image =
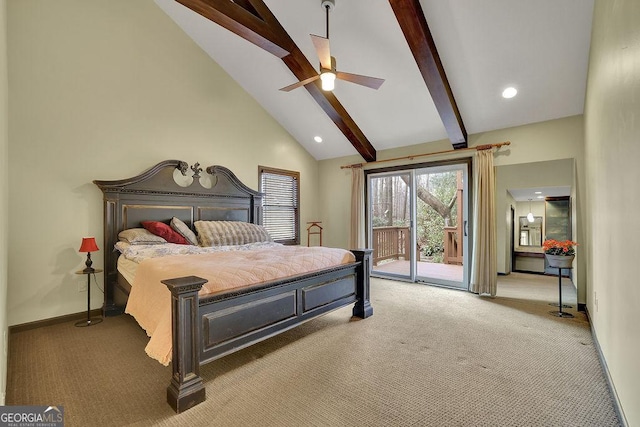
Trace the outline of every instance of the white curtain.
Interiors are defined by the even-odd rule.
[[[360,167],[352,167],[351,219],[350,226],[350,248],[353,249],[364,248],[365,242],[364,205],[364,170]]]
[[[489,294],[495,297],[497,288],[497,255],[496,232],[495,185],[495,176],[493,162],[493,156],[494,148],[476,151],[474,174],[474,232],[473,236],[474,240],[471,271],[471,291],[478,294]]]

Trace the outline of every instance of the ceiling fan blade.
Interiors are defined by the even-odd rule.
[[[383,79],[361,75],[349,73],[341,72],[336,72],[336,78],[368,87],[373,89],[377,89],[383,84],[385,80]]]
[[[326,38],[312,34],[310,35],[320,61],[321,67],[330,70],[332,69],[332,64],[330,52],[330,43],[328,38]]]
[[[321,76],[317,75],[312,77],[311,77],[282,88],[279,90],[283,91],[288,92],[296,88],[303,86],[316,80]]]

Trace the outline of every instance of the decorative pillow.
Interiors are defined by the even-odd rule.
[[[118,235],[119,240],[132,244],[161,244],[168,242],[163,238],[154,234],[143,228],[131,228],[133,229],[122,230]]]
[[[181,235],[183,237],[190,243],[193,245],[198,245],[197,238],[195,234],[184,222],[177,218],[173,217],[170,223],[171,228]]]
[[[201,246],[241,245],[258,242],[269,242],[273,241],[271,237],[263,226],[239,221],[197,221],[194,223],[198,236],[198,241]]]
[[[143,227],[155,235],[161,237],[170,243],[174,243],[179,244],[188,245],[189,243],[182,235],[175,231],[168,225],[162,222],[156,221],[142,221]]]

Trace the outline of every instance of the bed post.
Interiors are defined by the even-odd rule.
[[[355,254],[356,261],[360,263],[356,270],[356,295],[357,299],[353,309],[353,316],[359,317],[364,319],[373,315],[373,309],[370,303],[370,276],[372,249],[359,249],[351,251]]]
[[[167,401],[176,412],[180,413],[202,402],[206,399],[203,381],[199,375],[200,361],[200,335],[201,331],[199,313],[198,293],[207,280],[194,276],[190,276],[162,281],[171,292],[172,306],[172,376],[170,384],[167,389]]]

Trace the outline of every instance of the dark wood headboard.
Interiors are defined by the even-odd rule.
[[[185,177],[189,169],[187,162],[177,160],[166,160],[131,178],[111,181],[93,181],[104,193],[104,247],[105,292],[103,310],[105,315],[114,315],[122,312],[122,307],[117,307],[114,297],[118,283],[117,261],[118,253],[113,250],[120,231],[130,228],[141,227],[141,222],[147,220],[160,221],[168,223],[174,216],[180,219],[193,229],[193,223],[198,220],[216,220],[241,221],[261,224],[262,194],[251,189],[242,183],[229,169],[215,165],[206,168],[205,172],[211,176],[211,188],[207,188],[201,184],[201,169],[197,163],[191,167],[193,181],[186,187],[179,185],[173,177],[176,169]]]

